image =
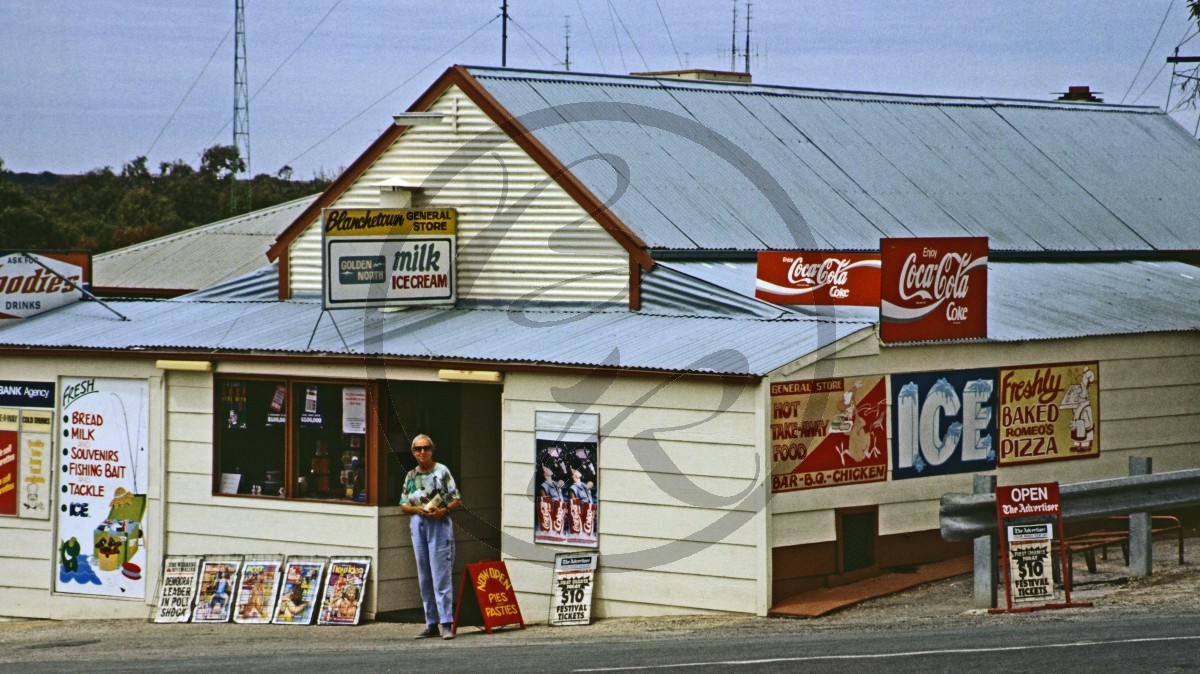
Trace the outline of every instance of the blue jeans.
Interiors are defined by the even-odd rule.
[[[452,522],[448,516],[438,519],[431,519],[419,516],[411,516],[410,523],[420,589],[427,624],[451,623],[454,619],[453,594],[453,574],[455,546]]]

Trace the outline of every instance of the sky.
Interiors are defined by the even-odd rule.
[[[859,91],[1051,100],[1072,85],[1088,85],[1107,102],[1174,108],[1181,99],[1165,60],[1181,44],[1180,55],[1200,55],[1200,41],[1183,0],[753,0],[751,7],[751,70],[755,83]],[[150,167],[181,159],[195,166],[205,147],[232,143],[235,0],[37,0],[0,0],[0,158],[8,171],[76,174],[148,156]],[[289,165],[295,178],[333,177],[362,151],[450,65],[501,65],[500,0],[245,0],[245,13],[251,172],[272,174]],[[730,69],[733,8],[738,10],[737,49],[744,49],[746,0],[509,0],[508,67],[564,70],[569,21],[570,70],[612,74],[685,68]],[[1193,134],[1198,112],[1183,109],[1172,115]]]

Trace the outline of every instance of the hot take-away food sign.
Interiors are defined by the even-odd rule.
[[[324,305],[326,309],[395,306],[454,304],[456,295],[455,267],[457,212],[453,209],[326,209],[323,214]]]

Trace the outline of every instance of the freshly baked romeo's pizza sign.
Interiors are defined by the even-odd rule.
[[[961,238],[886,238],[881,240],[880,336],[883,342],[905,342],[987,338],[987,277],[988,241],[986,237]]]

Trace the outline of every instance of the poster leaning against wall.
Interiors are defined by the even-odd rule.
[[[59,504],[57,515],[57,553],[54,589],[58,592],[105,596],[127,599],[144,599],[146,590],[143,574],[147,560],[145,521],[148,487],[149,390],[146,380],[87,377],[63,377],[59,380],[62,445]]]

